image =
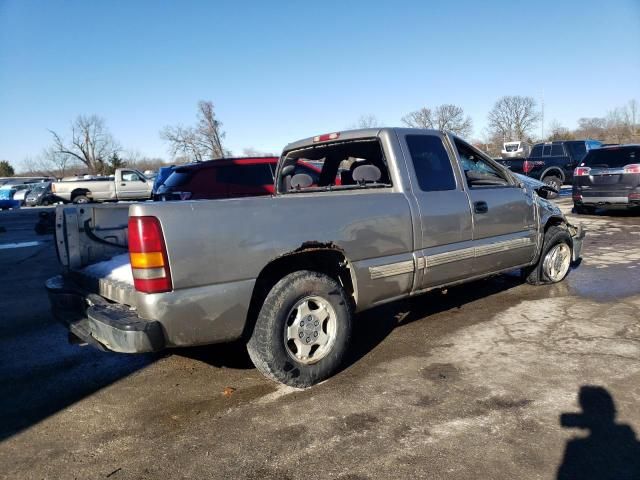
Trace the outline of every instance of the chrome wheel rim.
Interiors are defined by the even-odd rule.
[[[567,273],[569,269],[571,258],[571,251],[569,247],[566,243],[559,243],[551,248],[546,255],[543,264],[543,270],[546,276],[553,282],[561,281]]]
[[[299,363],[308,364],[316,363],[327,355],[332,349],[336,339],[337,321],[335,311],[329,302],[321,297],[315,296],[310,296],[299,300],[289,312],[284,332],[285,342],[285,347],[289,356]]]

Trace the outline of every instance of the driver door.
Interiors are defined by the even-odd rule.
[[[533,200],[512,176],[496,163],[474,148],[455,136],[451,136],[451,141],[455,147],[461,169],[471,203],[473,222],[474,263],[473,268],[474,275],[488,273],[525,264],[532,260],[536,249],[537,227]]]
[[[148,197],[151,195],[147,184],[147,180],[140,175],[137,171],[131,170],[121,170],[121,177],[120,181],[116,183],[116,188],[118,199],[138,199]]]

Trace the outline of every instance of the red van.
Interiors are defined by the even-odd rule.
[[[246,157],[242,158],[228,158],[208,161],[177,167],[158,189],[154,196],[154,200],[168,200],[213,199],[252,196],[269,195],[274,192],[274,175],[278,157]],[[310,164],[300,162],[301,173],[308,173],[317,184],[321,170]]]

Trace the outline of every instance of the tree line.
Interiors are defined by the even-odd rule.
[[[570,130],[554,120],[549,125],[548,134],[543,138],[535,134],[542,119],[542,112],[534,98],[527,96],[504,96],[497,100],[487,116],[487,126],[480,139],[471,139],[472,143],[494,156],[499,156],[503,142],[520,140],[529,142],[591,138],[610,143],[640,142],[639,108],[637,100],[631,100],[624,106],[613,109],[603,117],[579,118],[577,128]],[[127,166],[141,170],[153,170],[170,163],[160,158],[148,158],[139,153],[125,150],[109,131],[103,118],[97,115],[80,115],[72,123],[67,134],[49,129],[53,143],[38,157],[25,159],[22,173],[61,177],[74,174],[111,174],[118,168]],[[232,154],[224,145],[225,134],[221,121],[217,118],[213,101],[198,101],[195,124],[190,126],[177,125],[164,127],[160,132],[160,137],[167,143],[173,164],[228,157]],[[454,104],[444,104],[432,106],[424,106],[403,116],[400,120],[403,125],[413,128],[447,130],[467,139],[473,134],[473,123],[462,107]],[[382,126],[375,115],[368,114],[360,117],[350,128],[369,128]],[[13,167],[6,161],[0,161],[0,176],[13,176]],[[249,148],[242,151],[245,156],[274,155]]]

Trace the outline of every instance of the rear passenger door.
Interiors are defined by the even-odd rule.
[[[416,289],[418,290],[443,284],[467,277],[472,273],[473,259],[472,216],[468,197],[461,182],[460,176],[453,167],[451,155],[446,146],[444,136],[437,133],[430,134],[406,134],[404,138],[408,159],[412,194],[417,204],[420,224],[415,227],[420,229],[419,243],[416,247],[417,253],[417,266]]]
[[[473,220],[474,274],[484,274],[528,263],[533,257],[536,248],[537,226],[533,198],[504,170],[496,163],[477,150],[458,138],[452,136],[451,140],[456,150],[461,171],[470,198]]]

